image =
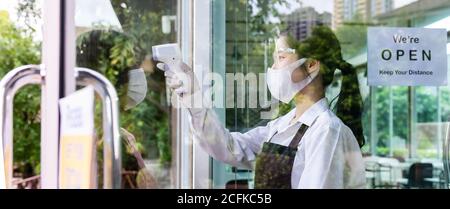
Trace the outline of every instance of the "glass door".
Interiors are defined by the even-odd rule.
[[[158,70],[152,58],[152,46],[177,42],[182,50],[182,60],[192,66],[197,77],[213,71],[223,82],[214,82],[215,86],[225,90],[213,96],[212,100],[222,100],[224,104],[213,107],[224,127],[233,132],[245,132],[263,125],[291,110],[294,104],[281,105],[271,97],[266,85],[265,71],[275,63],[274,54],[276,37],[289,33],[299,44],[297,49],[306,54],[320,46],[315,37],[328,41],[324,51],[316,56],[334,52],[352,67],[351,78],[337,66],[332,79],[327,82],[326,98],[334,111],[342,89],[348,90],[349,86],[358,93],[349,97],[356,102],[361,101],[361,114],[343,114],[337,116],[358,118],[363,126],[353,133],[365,141],[362,151],[365,163],[367,188],[426,188],[449,189],[450,97],[450,86],[368,86],[368,29],[375,27],[406,28],[434,28],[447,30],[447,63],[450,63],[450,4],[448,0],[336,0],[332,1],[294,0],[200,0],[190,1],[168,0],[78,0],[68,3],[45,0],[0,1],[0,77],[4,78],[7,73],[20,66],[34,64],[47,69],[46,82],[41,91],[33,86],[22,89],[14,98],[13,125],[14,146],[12,150],[5,149],[4,158],[14,155],[12,180],[14,188],[57,188],[59,123],[57,100],[82,87],[75,85],[74,70],[80,68],[88,68],[106,77],[113,85],[118,94],[120,106],[120,133],[122,141],[122,188],[254,188],[254,174],[252,170],[231,166],[212,159],[198,144],[198,140],[191,131],[187,111],[175,108],[162,71]],[[101,125],[102,101],[96,96],[95,118],[98,153],[102,153],[103,133]],[[97,163],[98,187],[101,188],[102,160],[101,156]],[[316,47],[304,47],[301,43],[314,42]]]
[[[14,101],[14,149],[2,153],[6,157],[14,155],[14,162],[9,170],[13,169],[13,188],[58,188],[59,118],[58,101],[83,86],[76,86],[75,72],[79,69],[90,69],[107,78],[113,85],[119,97],[120,129],[122,151],[121,188],[180,188],[179,138],[180,132],[179,111],[169,105],[170,95],[166,87],[163,72],[157,69],[152,59],[152,46],[169,43],[178,43],[180,38],[180,5],[178,0],[153,0],[149,1],[131,0],[102,0],[94,1],[84,0],[68,1],[24,0],[12,1],[0,0],[0,74],[2,78],[10,71],[17,67],[34,64],[46,70],[45,81],[41,92],[34,86],[20,90]],[[105,134],[102,125],[102,100],[97,96],[95,106],[95,132],[98,150],[97,169],[98,188],[102,188],[103,164],[102,154]]]
[[[176,138],[178,134],[177,121],[177,111],[169,105],[170,98],[166,86],[163,72],[156,68],[156,64],[152,59],[152,46],[178,42],[179,29],[178,0],[153,0],[149,1],[131,0],[100,0],[96,1],[84,0],[75,0],[76,59],[76,66],[95,70],[105,76],[114,86],[118,93],[120,106],[120,125],[122,140],[122,188],[176,188],[178,183],[177,176],[178,163]],[[100,125],[97,129],[98,138],[102,136]],[[101,115],[96,115],[97,125],[99,120]],[[96,109],[101,108],[98,104]]]
[[[450,38],[449,33],[450,6],[448,1],[434,1],[430,4],[422,0],[374,0],[296,1],[286,0],[268,1],[253,0],[239,1],[213,1],[211,17],[212,37],[212,69],[226,78],[226,83],[239,86],[239,82],[248,83],[247,76],[239,81],[237,74],[254,75],[262,73],[273,64],[272,56],[275,39],[279,34],[289,34],[301,42],[315,36],[314,31],[321,27],[329,28],[332,33],[327,37],[336,36],[339,42],[329,48],[339,48],[344,60],[353,66],[355,75],[350,82],[359,89],[362,100],[362,136],[366,142],[362,149],[366,166],[367,188],[448,188],[448,131],[449,117],[447,110],[450,104],[447,100],[448,94],[448,86],[429,87],[425,86],[412,87],[404,86],[369,86],[367,82],[367,47],[368,27],[379,27],[439,28],[447,30],[447,58],[450,59]],[[232,131],[245,132],[255,127],[264,125],[273,118],[264,117],[264,112],[270,111],[270,98],[263,99],[252,105],[251,89],[241,84],[242,89],[226,89],[226,95],[231,105],[223,109],[217,109],[218,114],[223,110],[222,119],[226,127]],[[213,161],[213,176],[214,187],[225,188],[251,187],[254,173],[248,170],[237,168]],[[332,109],[343,85],[343,73],[338,69],[333,80],[327,89],[326,96]],[[289,106],[279,106],[274,117],[282,115],[293,107]],[[267,93],[267,89],[258,89],[258,98]],[[246,93],[239,96],[239,90]],[[246,106],[237,107],[240,102]]]

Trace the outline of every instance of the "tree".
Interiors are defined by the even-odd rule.
[[[149,1],[125,0],[112,0],[111,2],[121,24],[123,32],[115,31],[104,26],[99,25],[92,30],[79,36],[77,40],[77,65],[81,67],[87,67],[98,71],[105,75],[115,86],[119,94],[121,105],[121,126],[133,134],[137,140],[139,151],[148,157],[159,159],[162,165],[168,165],[171,160],[171,146],[169,134],[169,105],[166,101],[166,92],[164,75],[161,71],[157,70],[151,58],[151,46],[169,42],[175,42],[176,38],[175,33],[163,34],[161,28],[161,15],[176,15],[176,1],[153,0]],[[142,67],[146,71],[149,91],[144,102],[130,110],[125,110],[124,107],[127,100],[128,71]],[[134,158],[130,155],[124,155],[124,165],[125,169],[133,170],[137,169]]]
[[[404,140],[406,145],[409,141],[409,125],[410,121],[408,109],[409,104],[408,99],[408,87],[391,87],[392,97],[390,97],[390,90],[386,87],[378,87],[375,92],[376,100],[374,103],[376,112],[376,125],[375,125],[377,136],[376,135],[377,144],[376,144],[378,152],[374,154],[387,155],[390,149],[389,144],[390,136],[389,129],[390,117],[389,119],[390,110],[389,103],[392,98],[393,124],[393,136],[392,140]],[[437,107],[437,96],[435,88],[425,87],[417,87],[415,93],[415,111],[417,119],[416,123],[414,125],[420,124],[438,122]],[[442,91],[441,94],[442,121],[447,121],[449,113],[448,108],[450,103],[448,91]],[[368,97],[365,102],[365,109],[368,110],[368,114],[365,114],[364,121],[364,128],[367,132],[371,129],[370,118],[372,113],[370,111],[370,97]],[[416,139],[418,140],[420,145],[417,149],[429,149],[432,145],[433,138],[420,138],[418,133]],[[400,151],[394,149],[393,152]]]
[[[17,94],[14,101],[14,153],[15,167],[26,177],[39,172],[40,160],[40,120],[39,116],[40,104],[40,92],[39,88],[33,87],[26,87]],[[40,63],[40,43],[35,42],[31,33],[26,29],[19,28],[10,21],[7,12],[0,12],[0,77],[2,77],[8,72],[13,69],[24,65]]]
[[[133,133],[137,138],[139,150],[148,156],[159,158],[163,165],[170,163],[171,155],[169,132],[169,108],[165,96],[166,91],[164,77],[160,71],[156,71],[154,64],[151,60],[151,46],[168,42],[175,42],[176,34],[163,34],[161,30],[161,15],[176,15],[176,1],[153,0],[149,1],[125,0],[112,0],[111,2],[121,22],[124,33],[120,33],[101,26],[77,38],[77,65],[90,68],[98,71],[105,75],[115,86],[120,97],[121,109],[121,126]],[[36,20],[40,19],[42,13],[34,0],[20,0],[17,8],[19,17],[18,21],[25,24],[25,28],[18,28],[11,23],[6,15],[2,13],[0,22],[2,30],[0,34],[0,76],[4,76],[9,70],[22,65],[40,63],[40,44],[32,39],[35,34]],[[15,141],[14,152],[17,168],[26,176],[33,175],[40,172],[40,120],[39,115],[40,93],[38,88],[31,87],[23,90],[15,97],[14,128]],[[142,67],[147,73],[149,92],[145,101],[135,108],[127,111],[123,110],[127,95],[128,71]],[[124,151],[123,158],[123,165],[128,171],[137,169],[135,159],[128,154],[127,149],[121,149]],[[100,110],[100,103],[96,101],[96,129],[99,136],[102,134]],[[31,167],[33,171],[24,171]],[[101,158],[102,154],[96,155]]]
[[[277,35],[277,32],[283,25],[277,22],[283,18],[276,6],[288,6],[288,0],[231,0],[225,2],[226,22],[214,22],[214,24],[225,24],[227,34],[226,39],[226,46],[219,47],[226,47],[226,64],[225,68],[227,73],[263,73],[268,69],[264,69],[265,58],[266,52],[269,57],[268,63],[272,63],[271,58],[273,46],[269,45]],[[226,111],[226,126],[235,131],[241,131],[258,125],[262,125],[268,121],[259,118],[262,108],[256,108],[234,109],[228,108]],[[281,105],[281,112],[291,108],[287,105]],[[248,104],[249,97],[243,99]],[[235,89],[234,95],[237,95],[238,89]]]
[[[342,52],[344,59],[348,59],[358,55],[363,52],[366,47],[367,41],[367,33],[368,23],[366,23],[360,15],[356,15],[352,20],[352,22],[346,22],[336,30],[336,34],[341,44],[342,48]]]

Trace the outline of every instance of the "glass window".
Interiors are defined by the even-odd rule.
[[[363,103],[362,119],[363,135],[366,143],[362,150],[369,167],[367,169],[367,187],[388,188],[410,188],[414,182],[408,182],[408,178],[412,175],[409,171],[419,166],[432,166],[433,170],[418,187],[442,188],[443,184],[443,172],[442,151],[443,141],[446,137],[446,121],[448,121],[448,87],[441,87],[367,86],[367,28],[375,26],[429,28],[443,28],[449,31],[450,5],[444,0],[428,4],[422,0],[366,0],[300,1],[280,0],[271,2],[256,0],[232,1],[213,1],[212,28],[226,31],[223,35],[213,31],[213,69],[225,69],[226,73],[236,74],[241,73],[245,75],[262,73],[273,64],[272,53],[276,35],[287,31],[298,40],[304,40],[311,36],[315,28],[322,26],[329,27],[338,38],[343,58],[356,69],[356,76],[352,81],[358,84]],[[272,118],[265,118],[260,115],[269,109],[270,98],[265,101],[257,101],[257,107],[250,107],[248,102],[254,101],[247,95],[252,91],[244,88],[245,96],[240,97],[235,87],[226,91],[226,96],[233,104],[238,104],[240,99],[245,100],[246,107],[240,107],[227,108],[223,117],[226,127],[232,131],[245,132],[257,126],[265,125]],[[214,161],[213,181],[216,188],[235,188],[239,186],[252,186],[254,174],[247,170],[242,170]],[[338,69],[331,84],[327,88],[326,96],[331,103],[331,108],[335,104],[343,85],[342,72]],[[294,106],[288,105],[279,107],[278,115],[285,113]],[[267,89],[257,89],[259,95],[267,93]],[[226,49],[226,53],[217,53],[218,49]],[[376,165],[375,171],[369,166]],[[258,80],[260,84],[265,80]],[[233,87],[238,86],[237,81]]]
[[[367,188],[444,188],[446,179],[444,167],[444,143],[448,138],[450,115],[450,86],[369,86],[367,68],[368,50],[368,27],[442,28],[447,31],[447,56],[450,70],[450,2],[446,0],[261,0],[201,0],[191,1],[169,0],[76,0],[75,16],[76,42],[76,66],[95,70],[108,78],[117,90],[120,101],[120,122],[122,142],[123,188],[185,188],[196,187],[198,182],[202,182],[202,187],[221,188],[254,188],[254,171],[232,166],[207,157],[203,150],[197,148],[194,135],[190,131],[188,112],[175,108],[162,71],[158,70],[152,56],[152,46],[169,43],[180,43],[184,62],[192,66],[197,75],[211,71],[222,77],[223,83],[214,81],[211,85],[225,87],[219,95],[213,95],[212,99],[224,98],[224,106],[213,106],[221,123],[231,132],[245,132],[264,125],[294,109],[295,103],[279,104],[267,88],[265,73],[277,62],[285,58],[285,53],[296,52],[301,56],[321,60],[331,76],[323,81],[326,86],[325,96],[330,107],[352,130],[357,139],[365,141],[362,151],[366,168]],[[18,66],[41,63],[42,29],[42,0],[0,1],[0,78]],[[14,101],[14,179],[28,179],[31,184],[16,186],[38,188],[36,178],[40,172],[40,106],[41,96],[38,88],[26,87],[17,94]],[[101,101],[96,97],[96,132],[98,145],[102,145]],[[278,36],[290,35],[297,45],[275,52]],[[102,177],[101,146],[98,146],[98,177]],[[421,171],[421,178],[417,180],[413,174]],[[344,105],[342,98],[348,98],[349,105]],[[204,13],[199,4],[210,10]],[[207,66],[198,67],[198,62]],[[320,35],[322,40],[313,39]],[[339,62],[333,61],[339,56]]]
[[[132,0],[100,0],[96,1],[84,0],[77,0],[75,17],[77,38],[76,48],[77,56],[77,66],[92,69],[103,74],[110,80],[117,90],[120,101],[120,124],[123,141],[122,165],[123,169],[123,188],[173,188],[175,184],[172,171],[173,151],[172,147],[173,143],[172,139],[176,136],[171,121],[172,110],[168,103],[163,72],[157,69],[152,59],[152,46],[161,44],[177,42],[177,0],[155,0],[148,1]],[[97,134],[101,139],[101,102],[97,101]],[[100,165],[98,173],[102,173]]]

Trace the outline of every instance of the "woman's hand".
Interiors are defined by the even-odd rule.
[[[170,66],[166,64],[162,63],[157,64],[157,67],[163,71],[166,78],[167,85],[171,90],[177,94],[181,102],[184,107],[189,108],[198,107],[198,104],[202,105],[201,100],[201,93],[200,89],[199,84],[194,74],[192,69],[186,64],[181,62],[174,66]]]

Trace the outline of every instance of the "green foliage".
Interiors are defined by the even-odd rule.
[[[175,1],[157,0],[148,1],[132,0],[112,0],[111,2],[120,20],[124,33],[119,32],[106,28],[101,25],[96,25],[97,29],[81,35],[77,40],[77,65],[81,67],[87,67],[98,71],[105,75],[115,86],[120,97],[121,113],[121,126],[135,135],[138,143],[138,148],[143,154],[158,157],[163,164],[169,163],[171,159],[168,116],[169,108],[165,101],[165,83],[163,73],[154,70],[154,64],[144,66],[146,72],[151,75],[147,76],[149,92],[145,101],[134,109],[126,111],[123,108],[127,98],[128,71],[134,69],[142,67],[143,63],[151,56],[151,45],[173,42],[177,39],[175,31],[169,35],[161,33],[161,15],[176,15]],[[5,14],[1,14],[0,49],[0,76],[4,76],[10,69],[27,64],[40,64],[40,46],[32,38],[35,31],[33,26],[42,14],[37,8],[35,0],[19,0],[18,12],[20,21],[25,23],[26,29],[18,29],[9,21]],[[26,164],[31,164],[35,173],[39,172],[40,119],[39,114],[40,93],[39,88],[30,87],[23,90],[17,95],[15,100],[14,123],[15,145],[14,149],[15,159],[19,164],[19,169],[23,171],[27,168]],[[101,118],[101,106],[97,97],[96,104],[96,128],[98,136],[102,137]],[[134,158],[124,153],[124,167],[128,169],[136,169],[136,164]],[[101,149],[97,155],[101,159]],[[101,140],[98,147],[102,147]]]
[[[31,35],[36,32],[35,26],[41,18],[41,10],[37,8],[39,4],[38,4],[37,0],[18,0],[17,12],[18,16],[18,21],[25,24],[26,29],[26,33],[27,32]]]
[[[226,46],[220,45],[216,46],[213,39],[213,47],[226,47],[226,64],[225,68],[227,73],[264,73],[266,69],[264,63],[268,57],[267,63],[270,67],[273,50],[271,50],[273,40],[278,36],[277,31],[283,26],[273,21],[283,18],[276,7],[283,6],[288,6],[288,0],[230,0],[225,2],[225,9],[226,19],[225,23],[221,22],[216,22],[212,24],[226,24]],[[241,131],[246,128],[250,128],[264,123],[260,118],[260,111],[267,111],[260,108],[251,108],[237,109],[228,108],[226,111],[226,123],[227,127],[234,131]],[[234,96],[239,89],[235,88]],[[249,97],[243,99],[245,99],[247,105]],[[286,110],[282,106],[281,112]]]
[[[393,128],[394,135],[406,140],[408,137],[408,108],[404,108],[408,106],[408,91],[407,87],[392,87],[392,96],[393,114],[395,117]],[[389,88],[378,88],[376,92],[376,96],[377,126],[379,131],[377,132],[379,140],[379,146],[388,146],[389,130],[389,104],[390,98]]]
[[[437,107],[438,107],[437,103],[437,99],[436,88],[419,87],[417,88],[416,89],[416,104],[418,104],[416,108],[417,114],[417,122],[421,123],[426,122],[433,122],[437,121],[438,113]]]
[[[405,147],[404,149],[394,149],[393,152],[393,157],[402,158],[404,159],[407,158],[408,151]]]
[[[377,154],[376,152],[376,155],[381,156],[387,156],[387,155],[389,152],[389,148],[385,147],[377,147],[376,150]]]
[[[22,89],[16,96],[14,102],[14,155],[15,165],[18,170],[26,175],[39,172],[40,154],[40,120],[39,116],[40,112],[40,89],[33,86]],[[36,43],[33,39],[32,33],[27,30],[16,27],[9,19],[7,13],[0,13],[0,77],[2,77],[11,70],[17,67],[30,64],[40,64],[40,44]]]
[[[404,141],[405,144],[408,144],[409,123],[408,108],[410,105],[408,101],[408,87],[391,87],[391,93],[389,87],[377,87],[375,92],[376,96],[376,102],[375,100],[377,115],[376,113],[377,142],[376,146],[385,149],[389,150],[389,124],[390,98],[392,99],[393,117],[393,137]],[[415,87],[415,97],[416,123],[432,123],[438,121],[437,109],[438,105],[437,91],[435,87]],[[435,145],[436,138],[425,137],[418,138],[417,155],[420,157],[438,157]],[[442,117],[440,121],[447,121],[450,114],[450,95],[448,89],[440,89],[440,104]],[[370,126],[370,111],[364,115],[364,128],[368,134],[371,127]],[[406,147],[403,149],[397,149],[393,150],[393,155],[406,157],[408,154]],[[370,110],[370,96],[365,100],[366,110]],[[416,136],[420,136],[418,133]]]
[[[161,16],[171,12],[174,16],[176,11],[167,11],[166,1],[158,0],[149,1],[121,0],[112,0],[111,2],[121,24],[123,32],[118,32],[117,30],[99,25],[95,30],[80,35],[77,40],[77,65],[81,67],[87,67],[98,71],[105,75],[115,86],[120,98],[121,110],[121,120],[120,125],[135,136],[139,151],[146,157],[158,158],[163,165],[171,162],[171,149],[168,113],[169,109],[165,96],[166,91],[163,73],[155,68],[155,64],[149,60],[152,45],[176,41],[175,33],[163,34],[161,30]],[[129,111],[124,109],[127,99],[128,71],[142,67],[146,71],[148,83],[148,93],[145,101]],[[123,161],[125,169],[136,169],[136,164],[133,156],[125,154]],[[145,62],[150,62],[150,66],[145,66]],[[99,125],[99,114],[96,120]],[[100,126],[98,132],[101,133]]]
[[[352,25],[346,24],[336,29],[336,35],[338,38],[342,48],[342,52],[344,59],[348,59],[363,53],[366,47],[367,41],[367,25],[362,24],[356,25]]]
[[[0,13],[0,26],[2,30],[0,30],[0,51],[1,55],[0,57],[1,69],[0,76],[4,76],[8,71],[14,68],[25,64],[39,62],[39,45],[33,42],[32,36],[26,34],[26,30],[18,28],[10,21],[8,16],[6,12],[2,12],[4,13]]]
[[[432,159],[433,158],[438,158],[439,155],[438,154],[439,151],[435,149],[429,149],[421,150],[423,149],[418,149],[417,152],[417,156],[420,158]]]

